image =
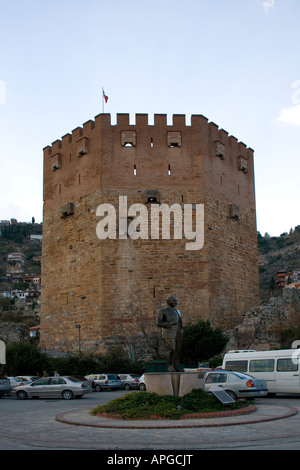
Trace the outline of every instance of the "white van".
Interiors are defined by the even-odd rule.
[[[300,393],[300,382],[299,369],[300,349],[288,349],[286,350],[265,351],[243,350],[238,350],[230,351],[224,355],[222,368],[231,371],[237,371],[247,373],[256,378],[262,378],[266,380],[269,394],[282,393]]]

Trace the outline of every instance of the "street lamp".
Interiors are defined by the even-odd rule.
[[[78,333],[79,337],[78,335],[79,352],[79,356],[81,356],[81,338],[80,334],[81,326],[80,324],[76,324],[75,326],[78,330]]]

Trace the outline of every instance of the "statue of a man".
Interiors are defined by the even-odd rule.
[[[175,371],[179,370],[179,358],[182,341],[183,332],[182,329],[182,321],[181,312],[176,309],[177,303],[177,298],[173,296],[169,296],[167,300],[168,306],[158,311],[157,317],[157,326],[162,328],[162,337],[166,345],[169,350],[168,367],[168,371]]]

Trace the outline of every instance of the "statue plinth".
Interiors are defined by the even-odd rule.
[[[156,373],[145,373],[145,377],[146,391],[150,393],[155,393],[159,395],[168,395],[183,396],[189,393],[194,389],[204,389],[205,381],[205,374],[202,372],[164,372],[160,373],[154,372]]]

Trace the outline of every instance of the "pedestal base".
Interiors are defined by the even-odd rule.
[[[164,372],[162,373],[146,373],[145,376],[146,391],[150,393],[155,393],[159,395],[170,395],[183,396],[187,394],[194,389],[204,389],[205,378],[205,374],[202,372]]]

